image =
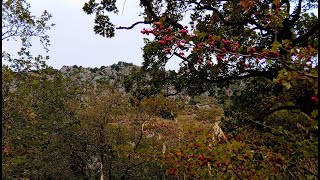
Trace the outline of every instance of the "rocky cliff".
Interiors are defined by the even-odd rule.
[[[139,66],[136,66],[130,63],[121,62],[121,61],[116,64],[114,64],[110,66],[101,66],[100,68],[94,67],[96,68],[87,68],[80,66],[63,66],[60,70],[61,73],[66,77],[81,84],[90,84],[94,86],[99,82],[106,82],[113,86],[117,88],[122,92],[126,91],[125,90],[122,83],[124,76],[129,75],[129,74],[132,70],[140,68]]]

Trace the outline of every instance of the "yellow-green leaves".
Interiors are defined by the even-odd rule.
[[[162,24],[165,22],[166,18],[166,16],[161,17],[159,18],[159,22]]]
[[[318,115],[318,109],[316,109],[312,111],[311,116],[311,117],[316,118]]]
[[[272,45],[272,49],[273,51],[277,51],[279,47],[280,49],[282,46],[282,44],[276,40],[275,40]]]
[[[274,0],[273,3],[273,4],[277,5],[280,4],[280,0]]]
[[[207,37],[207,33],[205,32],[200,32],[199,30],[195,30],[194,33],[198,38],[199,39],[201,39],[205,37],[206,35]]]

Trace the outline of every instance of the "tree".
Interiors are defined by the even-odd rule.
[[[191,94],[199,94],[211,89],[213,83],[217,83],[220,87],[225,87],[236,80],[243,80],[248,85],[238,97],[227,97],[229,106],[234,108],[235,114],[230,109],[229,116],[238,119],[235,128],[242,129],[241,134],[249,127],[254,127],[254,136],[261,137],[262,141],[255,145],[250,138],[249,133],[245,133],[246,141],[251,146],[265,151],[269,148],[283,155],[287,153],[291,154],[298,153],[295,157],[311,164],[312,167],[316,167],[317,163],[314,158],[308,158],[314,155],[316,141],[312,138],[317,135],[314,130],[318,128],[318,17],[311,12],[318,7],[317,0],[298,0],[292,1],[284,0],[264,1],[248,0],[224,1],[220,0],[206,1],[192,0],[188,1],[176,0],[161,1],[141,0],[140,5],[143,9],[141,21],[135,22],[128,26],[114,26],[107,13],[117,13],[116,0],[108,1],[97,1],[91,0],[82,7],[86,14],[96,14],[94,32],[108,38],[113,37],[117,30],[130,30],[141,24],[148,24],[151,28],[144,28],[140,33],[153,38],[145,39],[145,45],[143,49],[143,66],[140,71],[132,74],[132,79],[127,79],[127,88],[132,90],[139,99],[158,93],[171,82],[179,92],[185,90]],[[288,165],[289,172],[282,168],[283,177],[317,177],[316,171],[306,168],[296,160],[291,160]],[[181,58],[180,68],[177,73],[167,73],[164,67],[173,56]],[[313,131],[309,133],[302,133],[301,129]],[[267,149],[263,144],[269,141],[275,140],[269,143]],[[297,138],[298,134],[303,135],[301,139]],[[279,136],[282,140],[276,141]],[[292,174],[291,170],[298,172]],[[231,132],[239,133],[239,130]]]
[[[69,110],[67,105],[69,100],[77,97],[77,86],[73,86],[71,82],[65,79],[60,73],[46,65],[45,60],[50,57],[40,55],[34,56],[30,51],[31,43],[34,38],[38,38],[47,53],[50,42],[48,32],[54,24],[49,23],[52,15],[45,11],[42,15],[38,16],[33,15],[30,11],[30,4],[24,0],[7,0],[2,2],[2,41],[7,41],[16,40],[21,41],[21,47],[17,57],[5,51],[2,52],[2,60],[10,63],[2,66],[2,141],[3,159],[2,164],[4,168],[2,172],[3,179],[33,178],[37,179],[66,178],[74,178],[73,172],[70,168],[68,146],[68,141],[74,126],[73,115]]]
[[[182,1],[178,0],[164,1],[155,1],[141,0],[140,5],[143,9],[143,19],[127,27],[120,26],[116,28],[106,13],[117,13],[116,0],[97,2],[92,0],[84,5],[83,10],[88,14],[96,13],[95,24],[94,28],[96,33],[108,38],[113,37],[116,29],[131,29],[140,24],[150,24],[153,28],[148,29],[144,28],[141,33],[147,35],[155,35],[152,40],[145,39],[143,68],[146,73],[163,72],[166,64],[173,55],[182,59],[180,69],[176,77],[187,90],[190,82],[194,85],[191,91],[205,91],[208,83],[222,83],[237,79],[245,79],[251,77],[266,77],[270,79],[275,79],[274,82],[290,89],[297,79],[313,82],[314,92],[309,98],[317,103],[318,99],[317,81],[318,77],[318,62],[317,58],[318,52],[318,28],[317,16],[309,12],[317,8],[317,1],[311,0],[306,2],[299,0],[292,2],[284,0],[268,1],[253,1],[249,0],[233,1]],[[190,27],[182,25],[185,16],[191,17],[189,23]],[[204,89],[199,88],[204,85]]]
[[[201,83],[212,82],[220,83],[236,79],[261,76],[271,79],[278,77],[275,81],[289,89],[296,79],[309,79],[313,81],[318,78],[317,73],[318,61],[316,57],[318,53],[317,49],[318,27],[317,17],[308,11],[314,10],[318,7],[315,0],[307,1],[298,0],[294,2],[284,1],[227,1],[179,1],[157,2],[142,0],[140,5],[144,10],[143,14],[144,20],[135,23],[128,27],[116,27],[111,23],[109,17],[104,12],[118,12],[115,0],[109,2],[103,1],[99,3],[90,0],[82,9],[89,14],[96,13],[95,32],[106,37],[113,37],[116,29],[131,29],[140,24],[152,24],[154,29],[144,29],[140,32],[147,35],[151,34],[155,35],[155,41],[146,40],[146,45],[144,49],[144,68],[149,69],[158,69],[163,70],[165,65],[170,58],[166,54],[178,56],[182,59],[184,64],[181,68],[180,75]],[[189,28],[180,24],[183,19],[182,13],[190,13],[192,34],[188,32]],[[317,91],[315,87],[314,101],[317,102]],[[186,56],[185,52],[192,48],[193,52]],[[214,55],[219,62],[211,61]],[[317,82],[313,83],[317,88]]]
[[[37,68],[42,68],[46,66],[43,59],[47,60],[49,58],[48,56],[44,57],[40,55],[34,57],[31,53],[29,49],[31,46],[31,40],[34,38],[38,38],[46,51],[47,53],[49,50],[50,42],[48,32],[54,24],[48,24],[52,16],[46,11],[40,16],[36,16],[32,14],[29,10],[31,6],[26,0],[7,0],[2,2],[2,41],[19,40],[22,44],[17,58],[12,57],[12,55],[5,51],[2,51],[2,58],[4,61],[8,61],[12,68],[16,68],[18,70],[26,69],[30,69],[30,67]]]
[[[146,122],[146,118],[140,115],[137,108],[128,106],[128,97],[115,89],[105,84],[98,84],[95,89],[88,87],[83,97],[83,101],[71,103],[72,108],[76,118],[79,122],[76,131],[77,140],[72,142],[72,164],[72,168],[79,178],[96,179],[139,179],[143,177],[146,179],[158,177],[161,170],[154,161],[155,151],[161,142],[146,138],[142,131],[142,124]]]
[[[73,85],[65,79],[55,70],[48,68],[40,71],[28,72],[16,72],[6,66],[2,66],[2,148],[3,152],[2,157],[2,163],[3,167],[2,176],[5,179],[25,178],[48,179],[53,177],[58,178],[73,178],[73,173],[69,168],[68,155],[68,143],[71,138],[68,132],[72,132],[75,122],[72,114],[68,106],[68,102],[72,99],[76,98],[77,92],[77,87]]]

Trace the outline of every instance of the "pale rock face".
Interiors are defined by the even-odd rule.
[[[109,66],[108,68],[108,66],[104,68],[87,68],[81,67],[67,66],[63,66],[60,70],[63,74],[65,76],[69,77],[73,80],[78,81],[83,84],[84,82],[89,83],[90,83],[95,87],[96,87],[97,81],[101,80],[106,81],[112,84],[118,88],[119,88],[120,92],[125,92],[125,90],[122,84],[121,85],[121,80],[124,76],[129,74],[136,66],[131,66],[121,67],[117,70]]]
[[[214,142],[217,138],[220,139],[226,139],[226,137],[224,133],[219,125],[219,122],[215,122],[214,126],[213,127],[214,134],[213,135],[212,139]]]
[[[99,79],[102,79],[104,77],[102,76],[96,76],[92,79],[95,81]]]
[[[133,65],[125,66],[121,66],[121,65],[116,68],[115,68],[111,66],[106,66],[98,68],[89,68],[78,66],[68,66],[64,65],[60,70],[60,71],[65,77],[69,77],[70,78],[77,83],[82,84],[90,84],[94,87],[97,87],[97,82],[101,81],[105,81],[109,83],[118,89],[119,89],[120,92],[125,93],[125,89],[122,83],[122,80],[124,76],[129,75],[132,70],[140,67],[138,66]],[[173,86],[169,86],[164,89],[166,94],[175,94],[176,91]],[[169,96],[169,98],[176,99],[181,98],[181,94],[185,94],[184,93],[180,93],[175,95]],[[189,95],[184,95],[184,99],[187,101],[191,100],[190,99]],[[146,77],[147,79],[151,79],[151,77]]]
[[[59,70],[64,73],[72,69],[72,66],[67,66],[65,65]]]

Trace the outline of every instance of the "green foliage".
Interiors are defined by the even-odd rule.
[[[115,70],[118,71],[120,70],[120,68],[133,66],[133,64],[131,63],[124,62],[122,61],[118,61],[120,62],[111,65],[110,67]]]
[[[214,131],[207,128],[194,130],[194,137],[188,142],[183,142],[179,148],[175,148],[171,152],[164,156],[164,162],[167,169],[167,174],[171,175],[171,179],[178,179],[182,178],[193,179],[231,179],[235,178],[246,179],[284,178],[289,177],[286,171],[287,166],[287,160],[281,155],[273,152],[269,149],[255,146],[253,147],[248,143],[234,139],[232,139],[225,141],[212,141]]]
[[[222,109],[218,107],[211,107],[207,108],[201,108],[196,111],[196,115],[195,119],[200,120],[198,121],[203,121],[211,123],[214,123],[218,121],[224,116],[223,113],[223,109]]]
[[[78,178],[99,178],[102,172],[107,179],[125,179],[129,178],[136,179],[137,174],[139,178],[143,177],[147,179],[164,176],[155,161],[150,157],[154,155],[157,147],[157,141],[152,141],[144,137],[142,133],[142,118],[146,120],[135,107],[128,106],[128,97],[120,93],[115,89],[103,85],[99,85],[95,89],[89,89],[85,94],[85,100],[80,103],[74,102],[70,104],[76,117],[79,121],[79,125],[76,130],[78,138],[72,145],[74,146],[73,152],[81,162],[75,162],[74,167],[78,173]],[[90,163],[90,167],[86,166]]]
[[[70,111],[67,107],[67,101],[75,97],[76,90],[74,86],[69,86],[69,83],[63,79],[61,75],[52,69],[46,69],[32,73],[24,73],[14,72],[3,65],[2,84],[2,93],[3,99],[2,114],[3,130],[2,140],[5,151],[3,155],[3,167],[2,176],[7,179],[11,179],[15,177],[23,178],[32,177],[42,179],[53,177],[62,178],[61,174],[72,177],[65,159],[64,152],[66,147],[65,139],[58,137],[73,124]]]
[[[141,69],[137,69],[135,70],[134,70],[128,75],[124,77],[123,82],[124,87],[127,93],[128,92],[129,92],[136,98],[140,101],[145,98],[151,97],[153,95],[160,93],[161,89],[159,87],[159,82],[158,85],[156,85],[155,80],[149,80],[151,79],[147,77],[145,72]]]
[[[111,65],[111,68],[117,71],[121,70],[120,69],[120,66],[118,64],[115,64]]]
[[[95,68],[90,68],[90,72],[95,73],[99,70],[96,66]]]
[[[222,121],[222,128],[232,134],[243,133],[247,144],[258,143],[256,148],[267,154],[269,150],[278,153],[279,157],[287,159],[286,166],[281,173],[270,171],[270,164],[261,160],[261,164],[266,166],[259,170],[262,174],[259,178],[265,178],[270,175],[282,179],[313,177],[317,175],[317,162],[310,155],[317,158],[315,147],[317,138],[318,118],[317,112],[318,106],[318,64],[317,17],[307,12],[317,7],[314,1],[306,1],[304,5],[287,2],[273,1],[258,2],[244,0],[239,2],[203,1],[199,2],[181,1],[177,2],[169,1],[143,1],[139,4],[144,10],[143,14],[145,20],[154,22],[151,29],[142,29],[142,34],[155,36],[149,39],[145,38],[143,67],[139,74],[128,80],[129,89],[142,99],[167,88],[166,80],[171,78],[169,84],[174,85],[176,90],[186,92],[191,96],[198,95],[209,90],[210,95],[216,96],[218,101],[223,108],[226,116]],[[180,68],[177,74],[169,77],[163,70],[173,55],[181,59]],[[201,109],[196,112],[198,120],[216,119],[216,113]],[[191,29],[182,25],[183,19],[181,12],[189,11]],[[196,172],[194,177],[208,179],[208,173]],[[250,133],[242,130],[249,127],[256,133]],[[303,163],[292,160],[287,154],[294,158],[301,160]],[[252,139],[249,135],[262,140],[259,142]],[[185,178],[185,174],[178,174],[177,178]],[[180,166],[187,166],[188,162],[181,162]],[[307,168],[302,165],[307,162],[311,166]],[[289,149],[278,148],[289,145]],[[163,10],[157,7],[168,7]],[[243,87],[235,87],[242,83]],[[182,173],[189,172],[182,169]],[[242,175],[240,179],[248,177]],[[197,102],[193,99],[194,106]],[[231,178],[232,175],[223,178]],[[306,147],[301,147],[302,143]]]
[[[209,89],[211,83],[218,83],[223,85],[237,79],[243,79],[251,77],[270,77],[289,90],[298,79],[306,81],[312,80],[313,84],[317,84],[318,74],[312,66],[317,66],[318,43],[316,42],[318,38],[317,17],[309,12],[317,8],[316,1],[309,1],[297,3],[270,1],[257,2],[246,0],[238,2],[230,1],[226,2],[218,1],[202,1],[197,3],[190,1],[142,1],[139,5],[143,8],[142,20],[128,27],[121,27],[115,28],[111,27],[108,13],[117,12],[114,0],[110,4],[111,8],[104,9],[103,1],[97,2],[90,1],[84,5],[83,9],[88,14],[96,13],[96,18],[100,18],[102,11],[108,21],[102,23],[107,28],[106,32],[113,31],[109,37],[113,37],[115,29],[131,29],[142,22],[151,24],[150,30],[146,28],[141,31],[142,34],[155,36],[151,39],[144,38],[145,44],[143,48],[143,76],[150,76],[149,84],[156,87],[157,91],[167,88],[167,83],[164,83],[168,76],[153,76],[157,73],[161,74],[172,56],[181,58],[180,69],[172,81],[178,91],[185,91],[192,95],[198,95]],[[190,19],[188,28],[182,24],[186,18]],[[318,95],[316,86],[313,87],[314,95]],[[188,17],[182,14],[188,10]],[[159,83],[151,84],[152,80]],[[284,71],[288,72],[287,75],[283,75]]]
[[[118,11],[115,3],[117,2],[115,0],[109,1],[102,1],[99,3],[94,2],[96,1],[90,0],[89,2],[84,5],[83,9],[86,13],[91,14],[95,11],[97,11],[95,21],[94,31],[95,33],[103,36],[104,37],[109,37],[109,38],[114,36],[114,30],[115,26],[111,23],[109,18],[108,16],[103,14],[103,11],[105,11],[117,13]]]
[[[94,90],[89,85],[84,89],[77,89],[75,83],[66,80],[58,73],[50,69],[35,73],[24,73],[19,76],[7,67],[3,67],[3,77],[2,90],[3,100],[2,117],[3,125],[2,129],[3,133],[2,139],[3,145],[3,169],[2,174],[5,179],[20,178],[29,178],[46,179],[50,178],[59,179],[99,178],[102,172],[105,176],[112,179],[125,178],[135,179],[136,175],[149,179],[165,177],[159,165],[151,159],[159,145],[154,141],[141,136],[142,117],[137,109],[128,106],[128,98],[106,84],[99,83]],[[135,142],[135,147],[129,144]],[[109,174],[108,169],[113,169]],[[101,163],[103,168],[101,172]]]
[[[45,10],[42,15],[38,16],[33,15],[30,11],[30,5],[27,1],[23,0],[7,0],[2,2],[2,38],[3,42],[13,40],[19,40],[21,43],[21,47],[19,52],[17,52],[18,58],[14,55],[7,53],[3,48],[2,55],[2,60],[9,63],[10,67],[15,69],[17,71],[28,70],[32,67],[33,68],[46,68],[45,61],[49,59],[49,56],[45,56],[41,55],[35,56],[30,52],[31,42],[33,39],[38,38],[46,52],[50,51],[49,50],[50,42],[48,32],[55,24],[49,24],[52,15]]]
[[[316,108],[310,99],[313,94],[313,82],[301,82],[298,84],[294,83],[289,90],[279,85],[273,84],[272,81],[264,78],[255,78],[246,81],[244,86],[245,88],[241,90],[237,90],[234,95],[230,97],[231,106],[230,111],[223,123],[224,129],[236,133],[242,133],[237,130],[231,131],[235,129],[247,125],[254,129],[254,133],[244,133],[246,141],[252,143],[265,146],[280,154],[287,159],[291,159],[288,163],[288,171],[292,173],[294,177],[301,177],[313,176],[312,173],[316,171],[316,167],[318,164],[314,158],[318,157],[316,146],[318,137],[317,129],[319,120],[312,118],[312,110]],[[307,168],[303,165],[308,162],[311,167]]]
[[[142,101],[142,108],[149,114],[153,115],[166,119],[174,119],[178,110],[178,107],[175,101],[171,99],[164,97],[160,95],[156,95],[158,96],[153,96],[149,98]]]
[[[317,63],[318,48],[317,17],[307,12],[318,6],[312,1],[293,3],[282,1],[258,1],[242,0],[238,2],[230,1],[150,1],[142,0],[139,5],[143,8],[142,21],[130,27],[118,27],[118,29],[130,29],[141,22],[146,23],[152,22],[154,30],[143,29],[142,34],[154,34],[154,39],[144,39],[143,56],[143,66],[132,71],[122,82],[128,94],[122,93],[105,81],[89,82],[79,82],[64,78],[62,74],[46,66],[43,60],[49,58],[41,56],[33,57],[29,51],[31,37],[39,37],[46,50],[49,44],[47,32],[52,25],[48,25],[51,15],[46,12],[38,18],[32,15],[29,10],[30,6],[25,0],[3,1],[3,40],[16,37],[22,40],[22,47],[18,59],[3,51],[3,59],[12,63],[8,66],[2,66],[2,132],[3,168],[2,175],[4,179],[188,179],[313,179],[318,177],[318,67]],[[107,13],[117,13],[116,0],[106,1],[89,0],[83,7],[86,14],[96,14],[94,32],[105,37],[113,37],[116,29]],[[167,97],[183,91],[192,97],[193,106],[188,106],[193,113],[180,114],[187,105]],[[165,71],[165,67],[173,55],[182,59],[179,72]],[[116,71],[134,64],[120,61],[110,67]],[[190,16],[190,28],[181,26],[186,10]],[[82,72],[82,66],[73,65],[74,73]],[[89,69],[102,75],[104,67]],[[163,119],[175,119],[177,121],[167,121]],[[201,95],[205,91],[209,95]]]

